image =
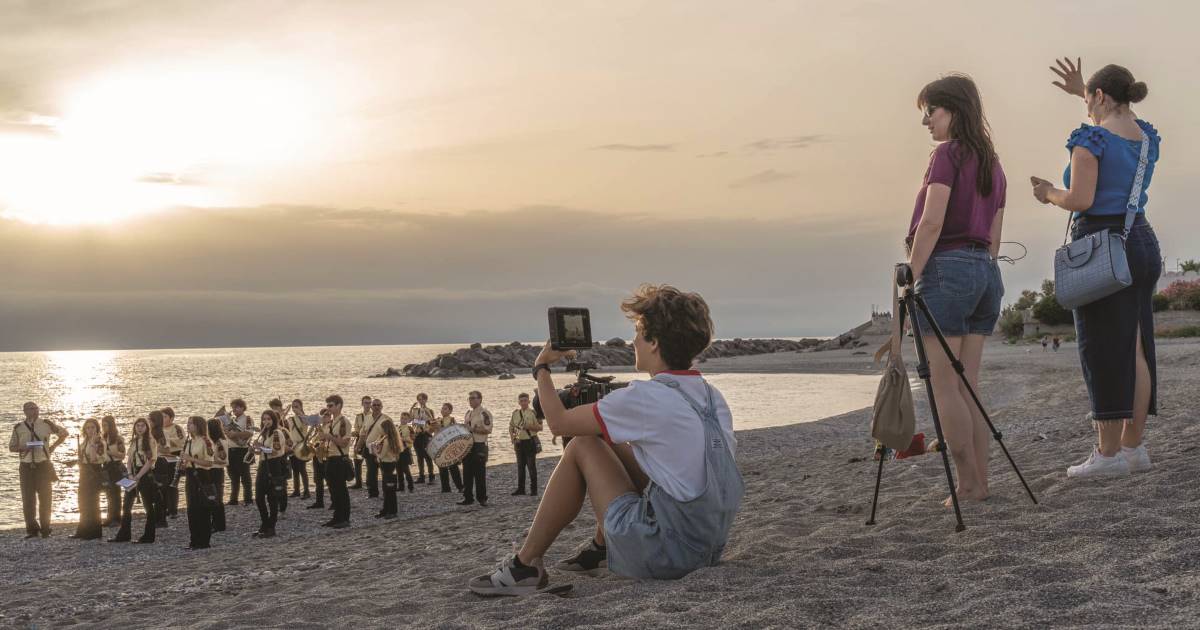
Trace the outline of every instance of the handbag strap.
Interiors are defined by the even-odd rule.
[[[1150,142],[1149,136],[1143,131],[1140,149],[1139,160],[1126,208],[1123,233],[1123,237],[1128,237],[1135,219],[1140,203],[1140,198],[1143,190],[1145,174],[1148,164],[1148,154]],[[1069,241],[1072,223],[1077,219],[1076,213],[1068,213],[1067,227],[1063,244],[1066,245]]]
[[[898,283],[891,281],[892,289],[892,331],[890,339],[877,350],[874,356],[875,363],[880,363],[883,357],[889,353],[894,357],[900,357],[901,347],[901,323],[899,319],[899,292]]]

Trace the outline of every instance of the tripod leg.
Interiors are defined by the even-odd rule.
[[[941,330],[933,319],[927,305],[921,296],[915,295],[915,301],[917,306],[929,321],[934,334],[938,340],[940,345],[950,360],[961,381],[968,391],[975,405],[979,410],[993,437],[999,445],[1019,479],[1031,500],[1035,504],[1039,503],[1015,462],[1004,443],[1002,433],[995,427],[978,396],[965,374],[965,369],[961,361],[953,353]]]
[[[943,434],[931,380],[931,374],[923,341],[922,333],[919,319],[914,316],[911,320],[915,345],[918,358],[918,364],[917,369],[919,378],[923,381],[929,401],[932,420],[939,443],[941,446],[940,450],[947,479],[956,520],[956,531],[960,532],[965,530],[949,459],[949,448]],[[908,309],[908,302],[913,299],[915,293],[910,286],[906,291],[899,308],[902,318]],[[926,313],[926,317],[930,322],[934,321]]]
[[[879,458],[879,462],[871,512],[869,519],[864,525],[870,526],[875,524],[875,520],[876,510],[880,487],[886,451],[886,447],[880,443],[875,449],[875,453]]]

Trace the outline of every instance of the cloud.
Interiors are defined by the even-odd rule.
[[[55,117],[29,112],[0,112],[0,134],[10,133],[43,136],[56,136],[58,132],[57,127],[59,120]]]
[[[789,136],[763,139],[744,145],[743,149],[749,152],[765,152],[802,149],[807,148],[815,144],[827,141],[824,134],[811,134],[813,135]]]
[[[736,180],[729,185],[730,188],[737,189],[753,187],[772,184],[792,179],[800,174],[796,172],[783,172],[773,169],[769,169],[744,178]]]
[[[674,152],[676,144],[626,144],[618,143],[616,144],[609,144],[592,147],[592,150],[620,151],[629,152]]]
[[[10,264],[0,279],[0,321],[5,322],[0,351],[49,349],[417,343],[534,339],[544,336],[546,306],[580,305],[592,308],[596,333],[604,338],[630,333],[617,303],[638,284],[667,282],[702,293],[712,305],[720,336],[838,334],[865,317],[867,305],[884,299],[886,274],[868,271],[890,268],[887,247],[858,248],[868,253],[846,260],[842,253],[863,242],[884,244],[891,235],[850,221],[687,217],[609,213],[556,206],[531,206],[504,212],[430,214],[365,208],[346,210],[319,207],[272,206],[222,209],[186,208],[113,226],[51,227],[0,220],[0,247]],[[796,270],[829,269],[829,260],[838,260],[838,274],[809,274],[798,284]],[[836,303],[812,301],[813,293],[840,295]]]
[[[729,155],[729,151],[718,151],[711,153],[703,154],[699,154],[695,157],[702,158],[718,158],[725,157]]]
[[[202,183],[199,179],[181,173],[161,172],[147,173],[138,178],[137,181],[143,183],[174,185],[198,185]]]

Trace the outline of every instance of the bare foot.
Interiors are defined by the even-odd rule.
[[[971,501],[976,501],[981,502],[987,500],[989,496],[988,491],[981,489],[956,489],[956,494],[960,502]],[[949,508],[953,506],[953,499],[949,497],[942,503],[945,507]]]

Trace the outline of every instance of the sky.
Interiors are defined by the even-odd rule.
[[[967,72],[978,82],[1009,184],[1005,239],[1027,246],[1030,255],[1003,270],[1010,299],[1052,275],[1052,249],[1061,242],[1066,214],[1033,201],[1026,182],[1031,174],[1058,181],[1067,159],[1064,140],[1086,118],[1083,104],[1049,85],[1055,56],[1081,56],[1086,74],[1109,62],[1125,65],[1151,89],[1137,113],[1157,126],[1164,140],[1148,207],[1170,269],[1177,259],[1200,258],[1200,219],[1194,210],[1200,129],[1188,116],[1200,92],[1195,5],[1184,2],[719,2],[197,2],[102,0],[76,3],[0,2],[0,350],[370,344],[529,340],[544,337],[546,306],[590,306],[597,337],[632,336],[617,303],[640,283],[668,283],[699,292],[711,303],[719,337],[837,335],[890,304],[890,265],[903,257],[901,245],[932,144],[914,102],[922,85],[949,71]]]

